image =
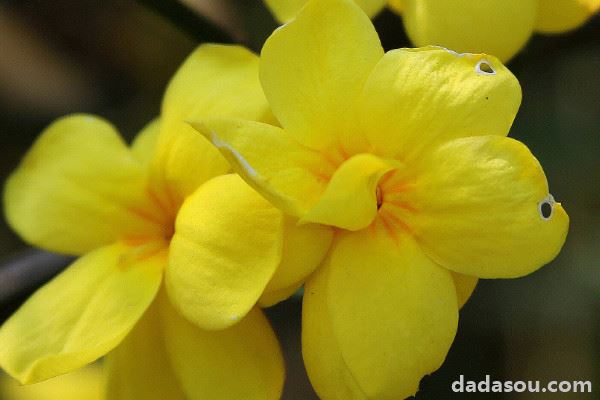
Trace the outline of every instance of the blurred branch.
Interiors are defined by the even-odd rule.
[[[74,258],[38,250],[32,249],[27,250],[0,263],[0,305],[4,305],[18,297],[30,292],[49,280],[66,267]]]
[[[195,40],[202,42],[234,43],[233,38],[208,19],[201,15],[197,14],[177,0],[138,0],[139,3],[148,7],[159,13]]]
[[[197,14],[202,15],[209,19],[216,25],[229,34],[233,38],[236,43],[247,43],[248,39],[248,33],[244,28],[243,16],[247,6],[237,0],[177,0],[186,6]]]

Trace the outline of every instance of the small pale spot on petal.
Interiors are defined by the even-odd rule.
[[[540,217],[544,220],[549,220],[552,218],[554,205],[556,203],[552,195],[549,194],[548,196],[538,203],[538,211],[540,215]]]
[[[475,70],[478,74],[483,75],[494,75],[497,73],[496,72],[492,66],[487,60],[483,59],[478,62],[475,67]]]
[[[441,50],[443,50],[456,57],[459,58],[471,56],[474,54],[472,53],[466,52],[462,53],[452,50],[442,46],[438,46],[436,45],[431,47],[437,48]]]
[[[221,149],[225,149],[237,160],[241,167],[245,169],[248,174],[253,177],[257,177],[258,173],[239,152],[228,144],[224,142],[217,136],[215,132],[212,132],[211,141],[217,148]]]

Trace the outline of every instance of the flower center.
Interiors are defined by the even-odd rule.
[[[169,243],[175,231],[175,222],[181,203],[171,192],[167,186],[163,187],[149,187],[147,191],[155,212],[160,222],[161,230],[161,238]]]
[[[380,181],[376,189],[376,196],[378,213],[371,226],[371,228],[377,231],[383,231],[397,241],[402,233],[406,233],[413,234],[409,222],[416,210],[409,200],[408,196],[411,190],[412,183],[396,170],[385,175]]]
[[[140,218],[150,222],[151,229],[127,235],[123,240],[132,245],[139,245],[148,242],[160,242],[168,244],[174,235],[175,229],[175,221],[180,204],[172,200],[168,195],[158,195],[163,191],[159,191],[152,187],[148,187],[146,191],[146,197],[144,202],[135,206],[128,207],[128,211]]]

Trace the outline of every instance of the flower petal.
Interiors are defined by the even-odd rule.
[[[8,400],[83,400],[103,400],[103,377],[102,370],[98,365],[93,365],[49,380],[31,385],[21,385],[16,381],[4,376],[0,376],[0,398]]]
[[[461,52],[485,53],[492,54],[504,62],[511,58],[524,47],[532,33],[536,17],[537,0],[492,0],[484,2],[469,0],[404,0],[403,19],[405,28],[411,41],[418,46],[433,45],[440,45]]]
[[[306,4],[307,0],[263,0],[273,14],[278,22],[283,23],[288,22],[293,19],[302,8]]]
[[[165,297],[161,297],[162,314],[166,346],[174,370],[189,400],[217,399],[228,400],[278,400],[281,395],[284,377],[284,368],[283,359],[277,339],[267,320],[259,309],[254,308],[237,324],[227,329],[218,331],[208,331],[200,329],[179,315]]]
[[[441,48],[427,47],[419,49],[399,49],[388,52],[376,66],[367,82],[360,102],[361,124],[376,152],[389,157],[398,157],[408,163],[411,159],[419,156],[423,149],[453,138],[477,135],[506,135],[517,113],[521,100],[521,90],[517,78],[494,57],[483,55],[460,55]]]
[[[312,148],[322,149],[338,142],[350,147],[360,136],[356,124],[355,101],[369,73],[383,54],[377,33],[365,13],[350,0],[310,0],[294,20],[274,32],[266,42],[261,52],[260,77],[263,88],[275,115],[285,129],[301,143]]]
[[[371,154],[362,153],[354,156],[346,161],[336,170],[323,195],[311,210],[301,218],[301,222],[311,222],[334,226],[350,230],[357,230],[367,227],[376,216],[378,208],[376,192],[377,185],[381,177],[387,172],[394,169],[394,165]]]
[[[469,299],[474,291],[478,282],[478,277],[466,275],[453,272],[452,271],[452,275],[456,289],[459,308],[463,307]]]
[[[422,377],[438,368],[444,360],[456,332],[458,317],[456,294],[450,273],[429,260],[407,235],[396,242],[383,231],[369,229],[353,233],[345,232],[336,237],[329,261],[308,282],[305,288],[303,319],[303,350],[308,373],[317,391],[323,398],[402,399],[414,394]],[[341,395],[344,390],[354,395]]]
[[[258,305],[263,308],[267,308],[277,304],[278,303],[289,298],[299,291],[302,286],[303,286],[304,282],[300,282],[295,285],[279,289],[273,290],[266,290],[261,296],[258,301]]]
[[[168,132],[163,136],[176,136],[178,132],[186,127],[185,121],[190,118],[217,117],[225,117],[273,121],[258,78],[258,56],[241,46],[206,44],[200,46],[185,60],[169,83],[162,102],[161,117],[162,123],[161,130]]]
[[[53,251],[71,254],[81,254],[101,246],[109,244],[124,236],[161,234],[162,228],[158,209],[148,202],[146,195],[146,174],[142,166],[111,125],[99,118],[86,115],[72,115],[58,120],[49,126],[35,143],[6,183],[4,199],[6,217],[11,227],[29,243]],[[142,216],[137,210],[145,210]]]
[[[535,27],[536,31],[544,33],[558,33],[567,31],[578,27],[582,25],[592,16],[597,13],[600,8],[600,0],[538,0],[537,17]]]
[[[364,12],[370,17],[374,17],[378,13],[386,6],[387,0],[354,0],[355,3],[359,5]]]
[[[307,0],[264,0],[267,5],[279,22],[283,23],[288,22],[294,18],[305,4],[306,4]],[[372,17],[380,11],[385,5],[387,0],[355,0],[355,3],[357,3],[369,17]]]
[[[207,117],[233,117],[254,120],[273,120],[258,79],[258,57],[240,46],[202,45],[195,50],[185,61],[170,82],[165,94],[162,105],[160,134],[157,153],[154,162],[154,178],[160,185],[167,186],[178,205],[201,184],[211,178],[228,172],[230,167],[215,148],[190,128],[186,121],[192,119],[201,119]]]
[[[23,383],[33,383],[77,369],[103,356],[117,345],[129,332],[152,301],[160,285],[162,272],[166,262],[166,254],[164,250],[149,255],[121,243],[101,248],[78,259],[66,270],[34,294],[0,329],[0,366],[12,376]]]
[[[236,172],[273,204],[291,216],[301,216],[316,202],[324,190],[327,182],[334,170],[319,153],[308,149],[299,144],[280,128],[262,123],[249,121],[228,119],[212,119],[193,123],[193,127],[209,139],[222,153]]]
[[[155,301],[124,340],[104,358],[107,378],[106,391],[106,399],[115,400],[130,400],[134,399],[153,400],[187,400],[170,364],[170,359],[166,349],[162,329],[162,323],[157,300]]]
[[[214,178],[203,185],[184,203],[177,218],[175,234],[171,242],[166,281],[168,292],[174,304],[183,315],[203,329],[223,329],[236,323],[250,311],[263,292],[281,260],[283,221],[281,212],[271,205],[236,175],[226,175]]]
[[[160,129],[160,121],[158,117],[147,124],[137,136],[135,137],[131,146],[131,150],[133,154],[144,166],[149,166],[154,156]]]
[[[288,217],[284,217],[283,226],[283,237],[282,260],[268,283],[260,300],[262,306],[270,306],[291,296],[303,283],[308,276],[321,264],[329,249],[333,236],[333,230],[326,226],[318,224],[306,224],[298,225],[298,220]]]
[[[420,167],[423,172],[417,177],[407,201],[418,206],[412,225],[414,232],[427,254],[441,265],[456,272],[486,278],[505,278],[522,276],[532,272],[553,259],[558,253],[564,242],[568,228],[568,217],[562,207],[549,195],[547,182],[541,166],[524,144],[512,139],[495,136],[456,139],[441,146],[424,158]]]
[[[302,310],[302,352],[304,361],[312,386],[318,394],[321,399],[330,400],[365,399],[367,398],[354,377],[343,358],[338,340],[332,326],[332,320],[330,308],[324,305],[328,286],[329,269],[323,265],[307,282],[305,286]]]
[[[389,0],[388,3],[388,7],[392,10],[398,14],[400,14],[404,11],[405,5],[406,0]]]

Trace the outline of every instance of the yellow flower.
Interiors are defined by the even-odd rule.
[[[495,55],[502,61],[507,61],[522,49],[534,32],[550,34],[565,32],[581,26],[600,9],[600,0],[496,0],[488,1],[466,0],[370,0],[355,0],[370,17],[378,13],[387,3],[391,9],[402,15],[406,32],[416,46],[439,45],[461,52],[483,52]],[[307,0],[264,0],[280,22],[292,20]]]
[[[284,23],[288,22],[294,18],[305,4],[308,0],[264,0],[265,3],[279,22]],[[388,0],[354,0],[356,4],[360,6],[366,14],[367,13],[371,18],[378,13],[384,8]]]
[[[303,308],[303,355],[311,381],[322,399],[400,399],[415,393],[421,378],[441,366],[455,335],[459,310],[479,278],[512,278],[529,274],[555,258],[565,240],[569,217],[549,193],[543,169],[524,144],[506,137],[521,101],[521,89],[516,79],[496,58],[483,54],[459,54],[440,48],[399,49],[385,53],[367,15],[350,0],[310,0],[294,20],[274,32],[261,50],[260,81],[272,110],[282,127],[240,119],[215,118],[192,124],[218,147],[236,171],[276,206],[303,222],[320,223],[335,230],[334,240],[325,261],[306,283]]]
[[[160,120],[148,125],[129,148],[111,125],[96,116],[76,115],[57,120],[44,131],[7,182],[4,195],[6,217],[11,226],[28,242],[55,252],[83,255],[55,279],[39,290],[0,328],[0,366],[22,383],[33,383],[74,370],[107,354],[108,374],[108,399],[274,399],[280,396],[284,372],[279,346],[270,325],[255,303],[272,304],[292,294],[322,258],[331,241],[331,230],[317,226],[297,227],[292,218],[286,217],[229,170],[229,165],[207,141],[183,121],[187,117],[228,116],[267,121],[273,119],[258,80],[258,57],[240,47],[202,46],[187,59],[169,85],[163,101]],[[310,249],[302,269],[287,255],[295,253],[297,246]]]

